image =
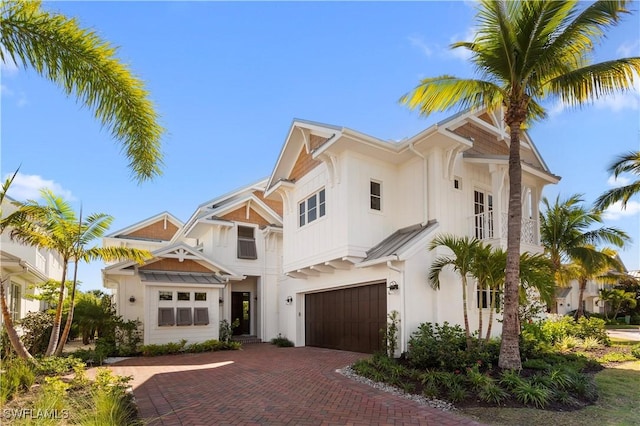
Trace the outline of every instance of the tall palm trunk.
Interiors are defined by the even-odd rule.
[[[472,346],[470,329],[468,315],[467,291],[467,280],[466,275],[462,275],[462,279],[463,313],[464,322],[466,337],[466,341],[467,349],[470,349]]]
[[[69,309],[66,321],[65,326],[61,335],[55,351],[55,356],[61,356],[65,345],[69,335],[72,324],[74,312],[75,304],[75,297],[76,293],[77,279],[78,261],[76,260],[74,267],[74,273],[69,305]]]
[[[500,368],[520,370],[522,366],[519,348],[519,324],[518,317],[519,295],[519,277],[522,207],[521,197],[522,179],[522,171],[520,159],[520,132],[526,111],[525,101],[513,102],[508,109],[505,120],[510,129],[509,180],[509,197],[507,231],[507,256],[505,280],[502,341],[498,364]]]
[[[583,304],[584,292],[586,288],[587,284],[587,278],[585,277],[580,277],[578,281],[579,283],[579,287],[578,306],[576,314],[576,320],[583,316],[584,316],[584,309]]]
[[[63,305],[64,300],[65,284],[68,265],[68,260],[63,258],[63,263],[62,280],[60,286],[60,291],[58,299],[58,303],[54,317],[53,326],[48,346],[44,356],[49,356],[53,355],[57,347],[59,339],[61,325]]]
[[[482,346],[482,342],[483,320],[483,303],[482,297],[484,293],[484,289],[482,289],[482,292],[475,292],[478,296],[478,312],[479,310],[478,319],[478,344]],[[478,290],[480,290],[480,287],[478,287]]]
[[[78,222],[78,227],[77,244],[75,256],[73,280],[70,298],[69,310],[64,329],[62,335],[55,351],[55,356],[61,356],[65,345],[69,335],[72,324],[75,305],[75,299],[77,283],[77,276],[79,260],[78,254],[80,247],[80,242],[82,235],[82,208],[80,211]]]
[[[4,287],[6,282],[9,282],[8,277],[0,281],[0,302],[4,324],[7,331],[8,338],[18,357],[25,359],[33,359],[33,356],[29,353],[24,344],[18,335],[12,320],[6,301],[6,295]]]
[[[494,312],[496,308],[496,303],[497,295],[492,289],[490,292],[490,310],[489,315],[486,335],[485,340],[487,342],[489,341],[491,337],[492,325],[494,314]],[[479,337],[480,339],[480,334]]]

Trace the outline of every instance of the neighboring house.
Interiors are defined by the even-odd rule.
[[[400,320],[399,349],[406,350],[411,333],[423,322],[462,324],[461,288],[456,274],[446,270],[441,277],[441,291],[432,290],[427,281],[429,266],[444,250],[427,251],[430,241],[440,233],[477,237],[496,246],[506,247],[506,225],[508,194],[508,133],[499,114],[460,113],[400,142],[385,141],[347,128],[294,119],[272,174],[266,181],[201,205],[190,220],[165,241],[167,250],[177,243],[195,262],[209,270],[210,282],[201,283],[197,289],[207,289],[221,300],[219,311],[207,298],[211,328],[209,338],[217,338],[217,319],[236,319],[241,300],[234,294],[248,290],[241,302],[248,306],[251,325],[242,330],[266,340],[281,334],[299,346],[308,345],[366,352],[379,350],[388,314],[398,310]],[[166,305],[167,319],[188,303],[176,300],[179,286],[167,276],[153,278],[133,265],[113,265],[105,269],[106,284],[121,293],[125,280],[132,289],[117,298],[120,304],[138,289],[134,296],[147,299],[136,315],[145,319],[145,343],[196,337],[187,327],[164,326],[162,306]],[[560,181],[549,170],[528,135],[524,134],[521,151],[523,171],[523,216],[522,251],[543,252],[539,239],[538,206],[543,187]],[[253,227],[259,262],[237,259],[233,254],[240,254],[242,227]],[[488,316],[489,295],[476,292],[472,281],[469,290],[469,312],[473,328],[481,309]],[[172,290],[172,301],[160,301],[159,286]],[[500,332],[499,315],[493,329],[496,334]],[[162,259],[164,249],[158,249],[156,263]],[[132,274],[115,277],[116,270]],[[165,274],[171,268],[154,268]],[[224,210],[227,202],[234,206]]]
[[[59,255],[52,251],[22,244],[10,239],[11,229],[5,229],[0,238],[0,260],[1,276],[3,280],[8,279],[5,288],[8,307],[14,321],[24,318],[30,312],[35,312],[46,309],[43,302],[27,297],[37,293],[36,285],[51,279],[60,281],[62,274],[62,265]],[[17,210],[13,204],[14,200],[7,196],[3,201],[1,208],[4,217]]]

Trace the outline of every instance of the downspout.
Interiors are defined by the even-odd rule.
[[[401,352],[406,351],[406,333],[407,329],[406,322],[405,317],[406,319],[406,298],[405,287],[404,272],[404,268],[400,268],[393,266],[392,261],[388,260],[386,264],[389,269],[396,272],[400,274],[400,293],[401,301],[400,322],[401,330],[400,343],[399,347]]]
[[[423,219],[422,224],[425,225],[428,221],[428,194],[427,177],[428,167],[427,160],[426,156],[417,151],[414,146],[412,141],[408,146],[410,151],[419,157],[423,159],[423,196],[424,204],[423,215]]]

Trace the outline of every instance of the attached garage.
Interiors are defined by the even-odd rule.
[[[387,314],[386,281],[372,284],[336,290],[305,294],[305,342],[306,346],[312,346],[358,352],[371,353],[382,349],[382,343],[383,335],[380,331],[385,328]]]

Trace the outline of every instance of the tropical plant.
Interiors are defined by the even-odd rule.
[[[101,213],[92,214],[84,219],[77,217],[70,203],[57,196],[47,189],[42,189],[41,194],[44,201],[43,206],[33,199],[22,202],[16,202],[17,210],[2,220],[0,228],[11,227],[10,238],[29,245],[55,250],[60,255],[62,266],[62,275],[51,337],[45,355],[61,354],[72,324],[77,278],[75,272],[70,293],[69,309],[65,326],[61,337],[60,332],[62,319],[64,295],[64,284],[66,280],[69,263],[73,262],[77,272],[77,264],[82,261],[87,262],[100,259],[108,261],[121,260],[133,260],[142,264],[150,255],[149,251],[123,247],[86,247],[94,240],[104,235],[113,219],[111,216]]]
[[[607,256],[602,253],[613,254],[609,251],[599,252],[594,245],[601,243],[606,243],[622,248],[630,239],[626,233],[618,228],[601,226],[593,228],[603,223],[602,215],[600,211],[585,208],[582,204],[583,200],[581,194],[575,194],[562,201],[558,195],[552,204],[545,196],[542,200],[543,208],[540,214],[540,231],[541,241],[547,255],[551,260],[557,286],[562,287],[567,286],[570,281],[582,277],[590,278],[604,273],[601,267],[619,269],[619,263],[613,261],[611,256]],[[552,312],[556,312],[555,293],[554,300],[550,305]],[[583,293],[587,281],[580,281],[580,286]]]
[[[635,293],[625,291],[621,289],[601,289],[599,294],[600,301],[604,302],[609,307],[605,311],[605,316],[608,321],[615,319],[619,312],[626,306],[633,308],[636,306],[637,302]]]
[[[467,348],[471,348],[472,341],[468,316],[468,284],[467,277],[472,271],[473,262],[477,252],[481,246],[481,242],[475,238],[465,237],[459,237],[452,235],[439,235],[429,244],[429,250],[433,250],[441,246],[448,248],[454,255],[443,255],[436,258],[431,265],[428,276],[428,280],[432,288],[436,289],[440,289],[440,274],[445,268],[450,267],[460,275],[462,288],[462,305]]]
[[[606,192],[597,199],[595,203],[595,208],[599,210],[603,210],[615,203],[620,201],[623,208],[626,208],[627,204],[631,197],[640,194],[640,151],[630,151],[628,153],[618,156],[608,169],[616,178],[623,173],[631,173],[637,175],[638,179],[626,185],[612,189]]]
[[[14,63],[25,68],[30,68],[62,88],[66,95],[74,95],[77,100],[93,111],[101,124],[109,129],[113,137],[121,143],[134,177],[140,182],[161,174],[162,157],[160,139],[164,129],[159,125],[157,114],[142,81],[132,74],[128,67],[116,58],[116,49],[99,37],[95,31],[81,28],[75,19],[42,10],[40,0],[12,0],[0,3],[0,61]]]
[[[500,368],[521,369],[518,318],[519,269],[522,211],[522,193],[521,134],[527,125],[546,116],[542,102],[548,99],[558,99],[566,106],[577,107],[609,94],[632,89],[634,75],[640,74],[640,58],[622,58],[594,64],[590,60],[590,54],[597,42],[603,38],[607,29],[618,24],[623,16],[629,12],[627,8],[628,1],[597,1],[585,7],[574,1],[495,1],[485,0],[480,2],[477,17],[479,25],[473,42],[456,42],[451,48],[464,48],[471,52],[471,60],[481,75],[479,79],[459,78],[447,75],[422,80],[418,86],[401,98],[401,102],[425,116],[436,111],[444,111],[454,107],[495,110],[503,107],[505,124],[509,131],[509,186],[507,236],[507,263],[504,296],[504,316],[500,361]]]

